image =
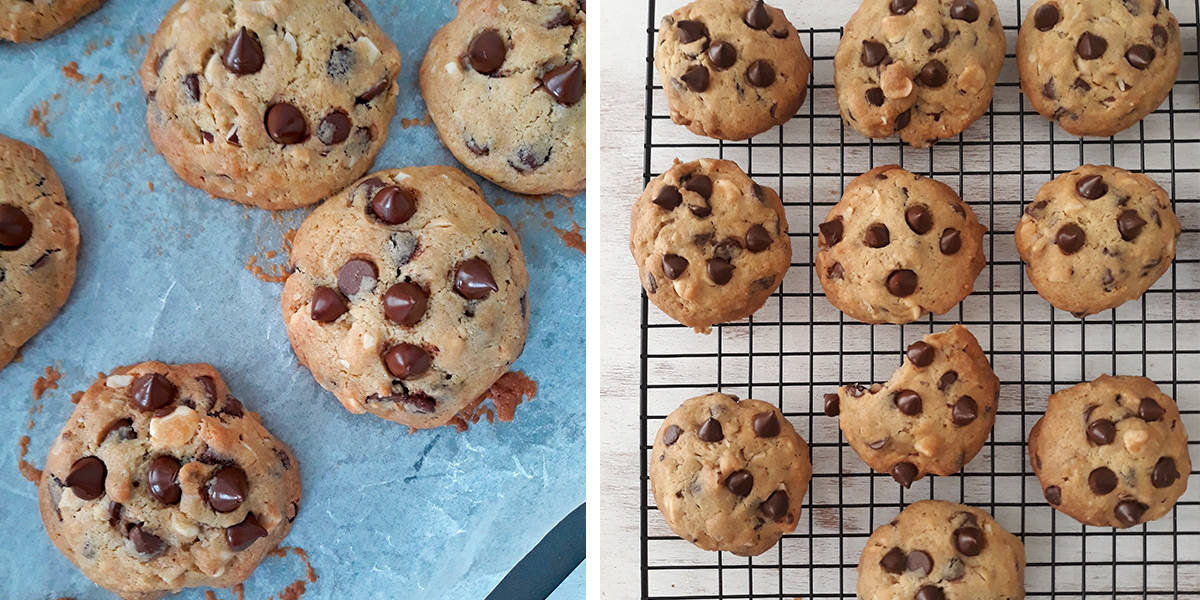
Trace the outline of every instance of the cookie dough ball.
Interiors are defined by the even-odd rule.
[[[582,2],[575,0],[461,0],[456,17],[434,36],[420,70],[420,87],[430,115],[444,144],[464,166],[502,187],[521,194],[577,194],[585,188],[586,113],[585,80],[586,20]]]
[[[527,333],[529,279],[517,234],[486,202],[478,186],[465,174],[447,166],[379,171],[355,183],[317,208],[303,223],[295,237],[291,257],[293,272],[285,282],[282,298],[283,317],[291,343],[302,365],[353,414],[367,412],[417,429],[443,426],[487,391],[522,353]]]
[[[399,88],[395,81],[402,61],[398,52],[360,0],[296,0],[288,3],[181,0],[167,13],[151,43],[139,73],[147,100],[147,125],[151,139],[167,162],[186,183],[219,197],[275,211],[309,205],[333,194],[365,173],[385,141]]]
[[[867,388],[857,385],[844,386],[826,397],[826,414],[840,414],[839,425],[850,446],[875,472],[891,474],[905,488],[929,473],[946,476],[956,473],[979,453],[991,433],[996,417],[999,382],[976,338],[963,326],[955,325],[944,332],[930,335],[908,346],[903,364],[884,385],[875,384]]]
[[[864,0],[845,27],[835,58],[835,84],[842,120],[867,137],[886,138],[897,132],[903,141],[919,149],[962,132],[987,111],[1005,57],[1006,39],[993,0]]]
[[[0,38],[19,43],[45,39],[69,27],[79,19],[96,10],[103,4],[105,0],[0,0]]]
[[[1174,259],[1177,239],[1182,230],[1165,190],[1144,175],[1108,166],[1084,165],[1051,181],[1041,188],[1015,229],[1016,245],[1026,267],[1026,274],[1040,295],[1055,307],[1081,317],[1101,312],[1142,296],[1170,267]]]
[[[1181,64],[1182,50],[1179,23],[1160,0],[1039,0],[1031,6],[1021,26],[1017,46],[1017,59],[1022,89],[1034,108],[1046,118],[1056,121],[1069,133],[1082,136],[1110,136],[1135,124],[1162,104],[1173,87]]]
[[[667,417],[657,433],[651,456],[650,477],[657,506],[674,533],[705,550],[728,551],[741,556],[755,556],[774,546],[784,534],[795,531],[812,472],[807,444],[777,408],[766,402],[713,393],[687,400]]]
[[[981,244],[986,228],[978,222],[972,210],[950,187],[931,179],[911,173],[894,164],[875,168],[852,181],[820,227],[819,250],[815,262],[816,272],[830,302],[848,316],[866,323],[909,323],[929,313],[945,314],[970,294],[977,277],[986,263]]]
[[[645,291],[653,303],[669,316],[701,333],[709,333],[713,324],[745,318],[761,308],[773,291],[780,285],[791,263],[791,246],[784,209],[776,191],[756,184],[732,161],[705,159],[687,163],[677,163],[650,183],[632,208],[630,249],[636,261]]]
[[[152,600],[188,587],[228,587],[246,581],[261,560],[287,535],[297,514],[302,489],[298,464],[290,449],[263,427],[259,416],[232,396],[217,371],[207,364],[175,365],[147,361],[102,375],[83,394],[70,419],[51,448],[38,488],[41,517],[54,545],[91,580],[125,599]]]
[[[19,348],[50,322],[64,304],[74,283],[80,234],[77,223],[68,204],[62,183],[44,155],[33,147],[0,135],[0,371],[13,360]]]
[[[1029,453],[1034,470],[1041,483],[1045,497],[1053,507],[1084,524],[1125,528],[1160,518],[1169,513],[1186,489],[1191,470],[1187,434],[1176,402],[1145,377],[1103,375],[1094,381],[1082,383],[1051,395],[1045,415],[1035,424],[1029,436]]]
[[[812,65],[796,30],[780,9],[766,5],[760,0],[697,0],[664,17],[660,25],[655,56],[655,64],[667,98],[672,120],[699,135],[728,140],[746,139],[787,122],[804,103]]]
[[[1020,600],[1025,597],[1024,582],[1025,553],[1021,541],[1001,526],[987,513],[977,508],[936,500],[921,500],[905,508],[895,520],[875,530],[867,541],[859,562],[857,592],[858,598],[873,600],[893,599],[898,600]]]

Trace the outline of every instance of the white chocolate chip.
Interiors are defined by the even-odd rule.
[[[1149,437],[1148,432],[1143,429],[1134,429],[1125,432],[1123,436],[1123,442],[1127,450],[1132,454],[1140,454],[1145,447]]]
[[[131,383],[133,378],[129,375],[116,375],[110,376],[106,379],[106,386],[110,388],[123,388],[128,387]]]
[[[284,36],[284,40],[289,47],[293,55],[297,54],[298,48],[297,43],[293,35],[289,32],[285,32]]]
[[[180,512],[173,512],[171,518],[171,526],[174,531],[181,536],[188,539],[193,539],[199,534],[199,528],[195,522]]]
[[[400,182],[410,178],[409,174],[402,172],[397,172],[392,178],[394,182]]]
[[[457,76],[461,74],[461,72],[456,61],[452,61],[445,64],[444,69],[448,74]]]
[[[366,350],[373,350],[376,346],[377,342],[377,338],[373,334],[369,333],[365,333],[361,338],[363,348]]]
[[[238,125],[234,124],[228,132],[225,137],[226,141],[231,141],[238,132]]]
[[[366,56],[369,64],[374,64],[381,55],[381,53],[371,39],[366,37],[361,37],[356,40],[356,44],[359,48],[359,52]]]
[[[914,444],[915,449],[922,455],[928,457],[932,457],[938,454],[940,448],[940,444],[936,438],[930,437],[917,439]]]
[[[188,443],[199,429],[199,415],[192,409],[181,404],[177,406],[172,412],[164,416],[151,418],[149,428],[151,446],[155,448],[176,448],[181,447]]]
[[[337,364],[345,370],[347,370],[351,367],[348,361],[344,359],[339,359],[337,360]]]

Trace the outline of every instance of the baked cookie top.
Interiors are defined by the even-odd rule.
[[[938,500],[922,500],[909,505],[891,522],[875,530],[867,541],[858,566],[857,596],[866,599],[931,600],[1019,600],[1025,597],[1024,582],[1025,553],[1023,543],[985,512],[977,508]]]
[[[783,206],[776,191],[753,182],[734,162],[722,160],[704,159],[687,163],[678,162],[650,183],[632,208],[630,248],[639,269],[643,286],[651,301],[672,318],[705,334],[714,324],[744,318],[760,308],[782,281],[791,263],[791,245]]]
[[[1103,375],[1092,382],[1084,382],[1051,395],[1044,415],[1031,430],[1028,443],[1032,466],[1042,485],[1045,497],[1053,507],[1085,524],[1125,528],[1160,518],[1169,512],[1186,489],[1191,468],[1186,430],[1175,401],[1145,377]]]
[[[727,551],[747,557],[760,554],[776,544],[783,534],[795,531],[812,472],[807,444],[777,408],[765,402],[714,393],[688,399],[665,419],[655,439],[651,457],[650,474],[656,505],[677,535],[703,549]]]
[[[1112,308],[1139,297],[1165,273],[1174,259],[1177,239],[1182,230],[1166,191],[1145,175],[1109,166],[1085,165],[1060,176],[1043,186],[1026,209],[1015,230],[1016,245],[1025,265],[1026,274],[1041,296],[1056,307],[1081,317]]]
[[[672,120],[699,135],[728,140],[746,139],[788,121],[802,105],[806,95],[812,65],[796,30],[782,10],[766,5],[760,0],[696,0],[663,17],[659,30],[654,60],[668,101]]]
[[[1035,109],[1044,116],[1057,122],[1069,133],[1084,136],[1110,136],[1138,122],[1163,102],[1173,86],[1179,70],[1182,54],[1179,25],[1173,14],[1158,0],[1039,0],[1031,6],[1021,26],[1017,46],[1017,59],[1023,92]]]
[[[417,429],[446,425],[458,412],[482,396],[522,352],[527,332],[529,279],[516,231],[486,203],[478,186],[458,169],[438,166],[379,171],[355,183],[317,208],[302,224],[295,237],[291,255],[293,271],[285,283],[282,295],[283,318],[293,347],[302,365],[353,414],[367,412]]]
[[[48,324],[66,301],[75,279],[78,248],[80,239],[79,228],[68,204],[62,183],[44,155],[36,148],[0,135],[0,369],[4,368],[15,356],[20,347]]]
[[[105,0],[0,0],[0,38],[19,43],[45,39],[67,28],[79,19],[100,7]]]
[[[465,167],[511,191],[524,194],[577,194],[585,188],[586,114],[585,82],[586,64],[586,22],[583,3],[576,0],[461,0],[456,17],[435,34],[420,69],[420,90],[442,141]]]
[[[990,435],[995,421],[999,389],[999,381],[977,340],[966,327],[955,324],[945,332],[930,334],[907,347],[903,364],[885,384],[841,386],[836,394],[826,395],[826,414],[836,415],[840,412],[839,425],[848,442],[858,455],[875,471],[890,474],[905,488],[928,473],[946,476],[956,473],[979,452]]]
[[[360,0],[296,0],[289,3],[181,0],[166,14],[149,47],[140,72],[147,103],[147,125],[152,140],[172,168],[187,183],[219,197],[271,210],[302,207],[330,196],[367,171],[386,138],[399,88],[395,81],[401,65],[400,54]]]
[[[174,365],[146,362],[102,374],[85,392],[51,449],[38,487],[41,516],[53,543],[94,582],[124,598],[156,598],[189,586],[228,587],[247,579],[263,557],[285,537],[297,515],[301,486],[298,464],[290,449],[263,427],[259,417],[231,395],[217,371],[207,364]]]
[[[819,249],[814,266],[829,301],[847,315],[865,323],[909,323],[928,313],[944,314],[968,296],[985,264],[981,241],[987,229],[978,222],[972,209],[948,186],[929,178],[915,175],[893,164],[872,169],[851,182],[819,228]]]
[[[896,133],[912,147],[923,148],[943,138],[957,136],[987,111],[1005,57],[1006,39],[993,0],[864,0],[846,25],[835,58],[835,83],[840,110],[844,121],[867,137],[884,138]]]

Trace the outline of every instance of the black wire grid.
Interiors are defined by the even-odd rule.
[[[1200,263],[1200,49],[1197,43],[1200,0],[1166,1],[1181,23],[1185,55],[1178,82],[1166,103],[1141,123],[1110,139],[1081,139],[1067,134],[1036,113],[1021,95],[1014,58],[1016,31],[1032,0],[999,1],[1010,50],[990,111],[963,134],[924,151],[907,148],[897,140],[869,140],[842,125],[834,95],[833,62],[841,27],[804,29],[812,0],[778,0],[797,26],[815,65],[808,100],[791,122],[746,142],[728,143],[697,137],[671,122],[652,63],[658,20],[682,1],[660,8],[648,0],[644,176],[647,182],[679,159],[718,157],[737,161],[757,181],[778,189],[787,211],[794,253],[789,275],[765,307],[748,320],[717,326],[704,337],[664,316],[643,299],[641,349],[641,596],[647,599],[854,598],[858,557],[869,534],[913,501],[931,497],[973,505],[988,511],[1026,544],[1028,598],[1200,598],[1200,479],[1193,470],[1190,488],[1167,517],[1123,531],[1084,526],[1048,507],[1027,459],[1025,440],[1052,392],[1105,373],[1146,375],[1180,402],[1195,468],[1200,469]],[[949,313],[904,326],[868,326],[843,316],[826,301],[812,267],[818,227],[848,181],[874,166],[893,162],[952,185],[990,229],[984,243],[989,262],[970,297]],[[654,505],[647,475],[647,458],[662,419],[684,399],[716,390],[776,403],[810,444],[814,471],[798,529],[771,550],[753,559],[700,550],[673,535]],[[1088,161],[1147,173],[1169,192],[1184,226],[1174,265],[1142,299],[1082,321],[1048,306],[1027,282],[1012,236],[1025,202],[1047,181]],[[984,450],[957,476],[924,478],[905,491],[887,475],[873,474],[842,440],[835,418],[824,417],[821,397],[843,383],[885,381],[899,364],[906,344],[958,321],[978,337],[1002,382],[996,426]]]

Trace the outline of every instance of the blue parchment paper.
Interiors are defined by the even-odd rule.
[[[462,435],[449,428],[409,434],[407,429],[373,417],[350,415],[297,364],[286,337],[279,308],[280,284],[263,281],[246,268],[251,259],[270,274],[286,262],[284,234],[300,224],[308,209],[275,214],[213,198],[180,182],[155,151],[145,132],[144,105],[135,72],[170,0],[109,0],[106,6],[71,29],[45,42],[22,45],[0,43],[0,133],[35,145],[47,155],[63,181],[82,233],[78,278],[68,304],[53,323],[23,348],[20,360],[0,373],[0,532],[0,598],[31,599],[70,597],[80,600],[113,597],[88,582],[48,541],[36,508],[36,487],[18,474],[18,437],[30,435],[28,460],[40,468],[52,440],[73,409],[69,394],[85,388],[101,370],[145,360],[213,363],[234,391],[299,456],[305,490],[299,518],[284,544],[306,549],[319,580],[308,585],[304,599],[482,599],[513,565],[584,498],[584,254],[566,246],[558,233],[583,220],[584,198],[532,200],[513,196],[481,181],[487,198],[519,228],[531,274],[531,332],[525,352],[516,365],[540,385],[536,399],[519,407],[514,423],[478,424]],[[456,12],[452,0],[365,0],[402,52],[401,92],[390,136],[374,168],[456,163],[429,124],[417,85],[417,70],[430,37]],[[292,554],[266,559],[244,588],[247,599],[266,599],[305,574],[302,562]],[[35,381],[51,365],[63,376],[37,403],[30,392]],[[581,571],[576,582],[554,598],[582,598]],[[199,600],[205,593],[193,590],[178,597]],[[26,430],[30,413],[37,425]]]

